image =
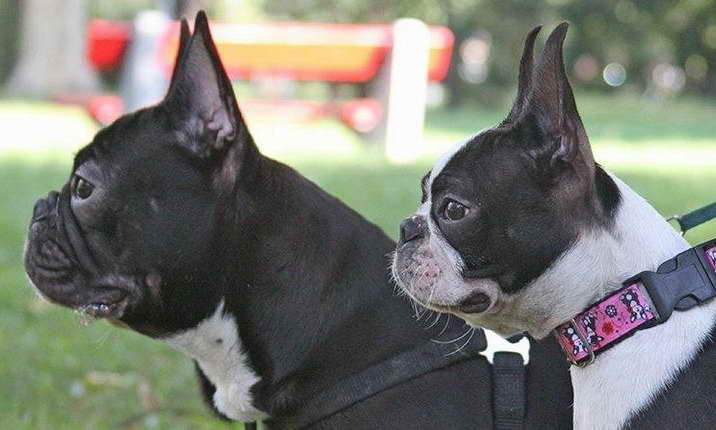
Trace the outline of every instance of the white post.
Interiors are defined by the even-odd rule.
[[[407,18],[398,20],[393,24],[393,46],[388,65],[389,81],[385,125],[385,155],[390,162],[402,163],[413,161],[425,152],[423,135],[428,75],[430,40],[429,30],[421,20]]]
[[[169,83],[169,79],[159,63],[161,57],[160,53],[165,35],[171,22],[167,14],[159,11],[147,10],[137,14],[134,23],[131,43],[123,61],[119,85],[119,91],[124,103],[125,112],[131,112],[136,110],[161,101],[165,94]]]

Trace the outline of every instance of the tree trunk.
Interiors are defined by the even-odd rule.
[[[192,22],[199,11],[208,7],[208,1],[204,0],[175,0],[176,9],[175,10],[175,18],[180,19],[185,18]]]
[[[10,95],[37,98],[46,98],[54,95],[72,93],[73,95],[91,93],[99,87],[97,76],[88,63],[86,53],[87,37],[84,0],[23,0],[21,43],[18,62],[10,77],[6,90]]]
[[[466,84],[459,73],[461,60],[460,48],[463,43],[471,33],[474,28],[472,21],[456,11],[452,1],[448,0],[444,0],[439,3],[441,8],[445,14],[447,19],[446,25],[453,31],[454,37],[454,44],[452,53],[450,66],[447,77],[445,81],[445,85],[448,91],[448,108],[453,109],[457,108],[465,102],[466,96],[469,92],[466,88]]]

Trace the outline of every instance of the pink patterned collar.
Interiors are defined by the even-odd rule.
[[[569,321],[557,327],[554,334],[570,362],[576,366],[583,367],[593,362],[596,356],[627,338],[639,330],[649,328],[665,322],[674,310],[685,311],[716,296],[716,238],[682,253],[661,265],[656,272],[643,272],[625,282],[622,288],[595,303]]]

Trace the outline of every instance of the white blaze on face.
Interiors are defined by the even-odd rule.
[[[198,362],[199,366],[203,372],[216,388],[213,400],[216,407],[220,412],[232,419],[247,422],[265,418],[266,414],[253,407],[253,399],[249,389],[261,379],[248,364],[248,358],[243,350],[236,322],[232,315],[224,313],[224,301],[222,300],[213,315],[199,323],[196,327],[164,339],[170,345]]]
[[[432,185],[435,179],[442,171],[452,158],[464,147],[480,135],[485,130],[481,130],[476,135],[465,141],[457,144],[439,158],[431,170],[430,175],[426,184],[426,200],[418,209],[417,214],[425,217],[430,231],[430,242],[431,248],[439,250],[439,253],[445,254],[449,260],[449,264],[452,266],[456,273],[460,273],[464,264],[458,252],[447,243],[439,229],[430,215],[432,207]]]

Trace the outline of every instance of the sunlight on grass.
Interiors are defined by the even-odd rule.
[[[583,113],[597,161],[609,167],[629,167],[636,170],[670,169],[675,166],[692,167],[716,167],[716,108],[709,105],[678,102],[673,110],[663,104],[640,102],[631,98],[615,105],[608,103],[608,98],[586,96]],[[38,103],[0,102],[0,120],[6,137],[0,143],[0,158],[9,158],[35,160],[71,160],[71,155],[90,141],[98,128],[81,108]],[[380,156],[380,148],[366,144],[359,136],[337,121],[329,119],[307,122],[282,121],[277,118],[260,117],[247,119],[256,142],[266,155],[282,160],[323,160],[328,161],[360,159],[367,155]],[[470,138],[478,131],[499,122],[503,116],[490,111],[477,108],[447,112],[441,110],[428,112],[425,134],[425,150],[420,158],[424,161],[434,159],[456,144]]]
[[[0,107],[0,121],[4,135],[0,142],[0,157],[17,156],[37,159],[44,158],[63,158],[91,140],[97,129],[92,121],[80,107],[62,106],[41,103],[1,102]]]

